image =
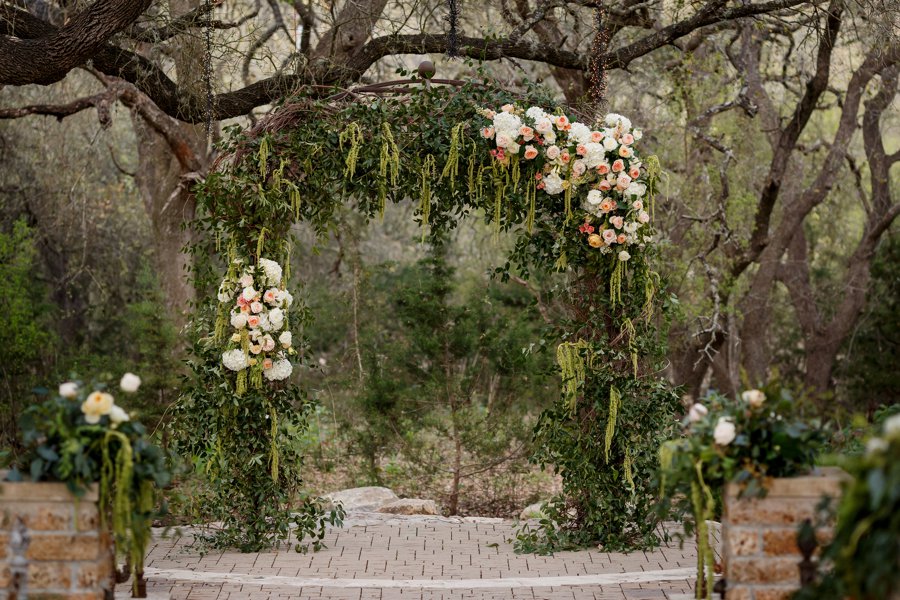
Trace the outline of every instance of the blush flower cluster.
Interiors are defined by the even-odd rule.
[[[491,157],[505,166],[512,160],[536,163],[536,188],[552,196],[587,189],[582,198],[579,232],[588,246],[604,254],[615,253],[621,262],[631,259],[628,247],[642,247],[651,240],[647,226],[651,218],[644,205],[648,192],[648,174],[633,145],[642,138],[641,130],[633,128],[630,119],[612,112],[593,127],[570,119],[560,111],[549,113],[535,106],[525,109],[506,103],[499,111],[483,108],[478,113],[490,122],[481,128],[481,136],[492,143]]]

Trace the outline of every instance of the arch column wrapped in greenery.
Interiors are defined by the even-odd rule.
[[[254,267],[263,256],[289,264],[289,225],[300,220],[310,223],[321,236],[329,233],[337,207],[348,203],[368,218],[378,218],[390,202],[415,201],[424,239],[445,234],[458,220],[475,212],[515,241],[507,261],[496,272],[505,279],[513,268],[526,277],[533,269],[565,271],[570,278],[567,317],[558,324],[564,393],[557,405],[542,416],[536,432],[540,448],[534,460],[557,466],[564,480],[564,494],[548,506],[550,519],[541,530],[523,532],[520,548],[538,550],[599,541],[616,548],[653,543],[650,484],[658,443],[672,420],[675,397],[657,375],[661,349],[658,312],[666,304],[661,284],[650,264],[653,252],[650,205],[660,170],[654,158],[641,162],[633,152],[638,133],[625,118],[614,115],[592,128],[570,119],[560,110],[544,110],[553,103],[537,88],[518,97],[482,82],[450,86],[424,85],[414,78],[398,85],[343,92],[328,100],[294,99],[249,131],[233,130],[216,169],[199,188],[201,215],[195,223],[205,241],[195,247],[195,280],[208,299],[195,311],[194,383],[180,405],[182,419],[204,419],[206,434],[186,441],[190,451],[200,456],[232,507],[222,516],[233,533],[227,540],[250,549],[286,532],[286,509],[301,457],[289,457],[288,435],[303,427],[309,402],[292,383],[250,386],[222,365],[222,352],[242,350],[253,361],[240,331],[231,343],[221,333],[223,320],[242,307],[214,302],[222,269]],[[308,527],[317,521],[320,507],[307,501]],[[309,315],[295,304],[289,322],[300,323]],[[303,343],[293,339],[302,362]],[[197,431],[186,423],[180,430]]]

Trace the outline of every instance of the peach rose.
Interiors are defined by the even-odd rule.
[[[632,206],[635,210],[642,211],[644,206],[642,201],[641,200],[637,200],[632,203]]]
[[[562,151],[560,155],[560,159],[562,162],[567,164],[570,161],[571,157],[568,151]]]
[[[611,168],[614,173],[622,172],[625,168],[624,160],[618,159],[613,162],[613,163]]]
[[[602,141],[603,137],[603,133],[599,131],[592,131],[591,136],[591,141],[595,143],[598,143]]]
[[[600,210],[604,213],[607,213],[613,210],[613,205],[610,199],[604,199],[599,206]]]
[[[609,191],[612,187],[611,183],[607,180],[603,180],[598,184],[598,188],[602,191]]]
[[[520,128],[519,132],[525,141],[531,141],[534,137],[534,130],[530,127],[524,125]]]
[[[258,315],[252,315],[247,318],[247,323],[249,327],[254,328],[258,327],[260,322],[260,319]]]
[[[621,140],[623,144],[630,145],[634,143],[634,137],[631,133],[627,133],[622,136]]]
[[[610,166],[609,164],[604,162],[597,166],[596,171],[601,175],[605,175],[610,172]]]
[[[632,180],[627,174],[623,173],[618,176],[616,183],[617,190],[623,191],[629,186]]]
[[[637,179],[640,175],[640,169],[637,167],[631,167],[628,172],[629,176],[633,179]]]
[[[557,127],[562,129],[569,126],[569,119],[564,115],[555,117],[556,125]]]
[[[638,220],[640,223],[645,224],[649,222],[650,218],[648,213],[643,211],[641,211],[638,216]]]
[[[494,137],[495,131],[493,127],[486,127],[482,128],[481,133],[482,137],[486,139],[491,139]]]
[[[273,362],[271,358],[266,358],[263,362],[263,369],[267,370],[272,368],[273,364]]]
[[[501,111],[509,113],[513,112],[514,108],[515,107],[511,104],[508,103],[501,106]]]
[[[622,244],[624,244],[627,238],[627,236],[623,233],[619,233],[616,239],[617,243]]]
[[[587,149],[585,145],[581,144],[579,144],[576,149],[576,154],[580,156],[585,156],[587,153]]]
[[[245,305],[240,306],[240,312],[245,314],[250,313],[250,308],[249,304],[243,304]]]
[[[624,145],[619,147],[619,151],[618,153],[621,157],[626,158],[628,158],[633,155],[633,150],[629,147]]]
[[[271,304],[276,301],[276,291],[274,288],[266,291],[263,296],[263,299],[267,302]]]
[[[528,160],[532,160],[538,156],[538,152],[536,148],[532,145],[526,145],[524,153],[524,158]]]
[[[250,348],[250,352],[253,354],[257,355],[261,353],[262,351],[262,346],[257,344],[258,345],[251,345]]]
[[[483,113],[484,116],[488,119],[493,119],[496,115],[495,111],[489,109],[485,109]]]

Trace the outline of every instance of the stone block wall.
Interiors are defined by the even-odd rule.
[[[83,498],[76,500],[64,485],[59,483],[20,483],[0,482],[0,600],[7,599],[12,582],[10,537],[19,519],[23,522],[30,541],[25,555],[28,565],[26,594],[29,600],[102,600],[112,597],[114,586],[112,549],[108,535],[100,533],[96,489],[88,492]]]
[[[838,469],[822,469],[819,473],[809,476],[771,480],[767,486],[769,495],[760,499],[738,499],[739,487],[731,485],[725,490],[723,521],[725,576],[727,583],[727,600],[788,600],[800,585],[799,564],[803,558],[795,543],[799,526],[807,518],[817,523],[817,507],[825,495],[838,499],[841,492],[841,481],[848,476]],[[816,530],[820,544],[827,543],[833,532],[829,525]]]

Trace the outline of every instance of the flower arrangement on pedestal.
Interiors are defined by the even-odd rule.
[[[100,384],[87,387],[73,380],[60,384],[57,395],[26,409],[21,418],[20,425],[25,452],[19,457],[7,478],[11,481],[20,481],[26,476],[35,482],[63,482],[76,497],[82,497],[90,486],[99,483],[101,527],[111,529],[118,547],[126,551],[132,574],[143,572],[144,554],[149,540],[152,521],[159,513],[156,506],[156,491],[169,484],[171,477],[163,451],[149,441],[146,429],[118,404],[106,385]],[[126,393],[135,393],[140,385],[140,377],[127,372],[120,380],[120,389]]]
[[[711,598],[713,583],[713,557],[706,524],[716,516],[717,498],[729,482],[741,485],[740,498],[762,497],[766,495],[765,479],[797,476],[810,472],[825,441],[824,431],[819,427],[791,416],[793,403],[787,391],[773,388],[767,392],[757,389],[745,390],[736,401],[721,395],[710,395],[705,403],[694,403],[683,420],[684,437],[666,442],[660,449],[661,475],[661,496],[676,504],[681,500],[687,500],[685,529],[689,535],[695,528],[698,545],[698,576],[697,597]]]

